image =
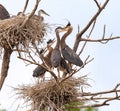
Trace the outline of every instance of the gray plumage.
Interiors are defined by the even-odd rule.
[[[5,7],[1,4],[0,5],[0,19],[2,20],[10,18],[9,12],[7,11]]]
[[[56,36],[57,40],[56,45],[52,52],[51,57],[51,62],[52,66],[56,68],[57,67],[60,65],[61,58],[61,54],[59,48],[60,41],[59,32],[59,28],[60,27],[56,28],[55,33],[56,31]]]
[[[52,53],[51,58],[51,62],[52,66],[56,67],[55,68],[59,66],[60,64],[61,58],[61,54],[59,50],[60,49],[55,48]]]
[[[71,63],[77,65],[78,66],[82,66],[83,64],[82,60],[80,58],[71,48],[66,45],[66,46],[63,50],[62,48],[62,53],[63,57]]]
[[[47,71],[44,67],[40,66],[38,66],[34,69],[33,73],[33,77],[43,77],[46,71]],[[52,65],[51,67],[51,63],[50,59],[53,48],[52,47],[48,47],[49,52],[48,53],[45,57],[43,55],[43,58],[48,67],[50,67],[51,69]],[[44,65],[44,63],[40,64],[43,65]],[[41,52],[41,54],[42,54],[42,53]]]
[[[70,23],[68,23],[68,24],[65,28],[64,30],[68,29],[67,30],[67,32],[62,36],[61,43],[61,51],[64,58],[69,62],[78,66],[82,66],[83,64],[83,63],[79,56],[67,45],[65,41],[67,36],[71,33],[73,29]]]
[[[41,77],[39,76],[43,77],[46,71],[46,69],[41,66],[37,66],[34,70],[33,73],[33,77]]]

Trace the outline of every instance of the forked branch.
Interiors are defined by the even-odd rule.
[[[83,106],[83,104],[81,105],[77,105],[77,108],[82,108],[95,107],[99,107],[107,105],[109,105],[109,102],[115,100],[120,100],[120,89],[117,88],[120,88],[120,83],[116,85],[115,88],[114,88],[111,90],[99,92],[94,93],[88,92],[87,93],[85,92],[80,93],[80,97],[81,96],[84,98],[81,100],[86,101],[86,105],[85,103]],[[88,104],[87,102],[88,100],[89,102]],[[108,96],[109,94],[109,98]],[[76,109],[76,106],[75,107]]]
[[[99,8],[99,9],[96,13],[91,19],[81,32],[79,32],[76,36],[76,38],[73,49],[76,53],[78,47],[81,40],[82,35],[86,32],[93,23],[97,18],[106,6],[108,4],[109,0],[106,0],[102,6],[100,7]],[[96,3],[97,3],[97,2],[96,1]]]
[[[36,3],[34,8],[30,14],[30,15],[26,17],[26,18],[21,26],[22,27],[26,24],[28,20],[32,17],[37,9],[37,8],[39,4],[40,0],[36,0]],[[26,4],[27,4],[27,3],[26,2]]]
[[[99,42],[103,44],[106,44],[108,41],[116,39],[120,39],[120,36],[111,37],[111,36],[108,38],[95,39],[83,38],[81,38],[81,41],[94,42]]]

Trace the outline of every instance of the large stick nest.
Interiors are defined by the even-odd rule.
[[[65,104],[68,104],[72,102],[80,102],[80,99],[81,98],[78,98],[81,92],[79,88],[89,84],[86,83],[86,77],[80,77],[78,78],[70,78],[59,84],[57,84],[55,80],[52,80],[41,83],[37,83],[33,85],[23,85],[18,87],[20,88],[15,88],[17,91],[17,93],[15,94],[19,95],[20,99],[22,98],[26,101],[24,102],[31,102],[31,109],[34,110],[40,111],[44,110],[49,107],[50,108],[54,111],[59,110],[59,111],[64,108]],[[83,102],[83,101],[81,102],[82,104]]]
[[[46,33],[47,24],[43,23],[45,22],[40,22],[40,21],[33,18],[33,17],[27,21],[27,22],[23,27],[21,26],[26,18],[27,18],[26,14],[25,16],[16,16],[9,19],[3,20],[0,21],[0,47],[5,48],[16,46],[18,46],[20,44],[24,46],[24,48],[28,48],[28,47],[31,43],[33,44],[37,42],[38,43],[40,43],[43,39],[43,38]]]

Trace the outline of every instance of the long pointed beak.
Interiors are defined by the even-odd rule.
[[[42,12],[42,14],[49,16],[51,16],[43,10],[41,8],[40,12]]]
[[[69,20],[68,23],[65,27],[66,28],[70,26],[71,26],[71,24]]]

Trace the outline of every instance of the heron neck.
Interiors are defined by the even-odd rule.
[[[59,48],[60,40],[59,32],[57,30],[56,35],[57,39],[56,48]]]
[[[68,35],[71,34],[72,30],[73,29],[69,29],[62,37],[61,42],[61,47],[65,47],[63,46],[67,44],[66,43],[65,41]]]

